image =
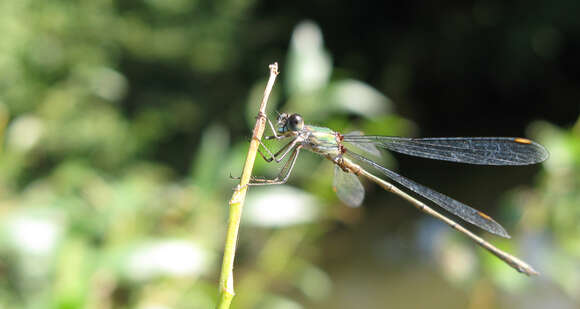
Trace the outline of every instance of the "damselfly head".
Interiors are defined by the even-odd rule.
[[[300,115],[296,113],[289,116],[286,124],[289,130],[294,131],[298,131],[303,129],[304,125],[304,121],[301,115]]]
[[[303,129],[304,125],[304,121],[301,115],[295,113],[290,115],[285,113],[281,113],[278,117],[277,121],[278,131],[282,133],[290,131],[298,131]]]

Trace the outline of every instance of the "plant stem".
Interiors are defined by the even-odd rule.
[[[219,283],[219,298],[216,308],[221,309],[228,309],[235,294],[233,276],[233,266],[238,235],[242,211],[248,186],[260,141],[264,131],[266,123],[265,114],[267,103],[278,73],[278,64],[274,63],[269,66],[270,72],[269,78],[260,107],[246,159],[240,180],[240,184],[236,188],[229,202],[230,207],[227,232],[226,236],[222,266]]]

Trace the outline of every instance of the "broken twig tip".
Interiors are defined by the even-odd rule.
[[[269,67],[272,73],[276,75],[280,74],[279,73],[278,67],[278,63],[277,62],[273,62],[275,63],[269,65]]]

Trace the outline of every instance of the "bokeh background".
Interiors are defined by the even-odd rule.
[[[537,278],[524,277],[446,226],[416,211],[410,205],[370,184],[363,208],[353,209],[341,204],[332,191],[332,164],[312,154],[303,153],[287,186],[252,188],[248,193],[235,268],[236,308],[578,308],[580,304],[580,138],[580,2],[574,0],[509,2],[494,0],[441,2],[425,1],[400,2],[278,1],[100,0],[58,1],[0,0],[0,308],[212,308],[215,304],[229,201],[235,182],[229,175],[239,176],[270,63],[278,60],[281,71],[268,110],[273,119],[277,112],[300,112],[308,122],[347,132],[360,129],[369,134],[412,136],[525,136],[547,145],[552,157],[542,165],[527,167],[475,167],[385,154],[384,165],[485,212],[503,224],[513,237],[509,240],[481,233],[489,241],[529,262],[542,273]],[[275,176],[278,166],[257,161],[255,175]]]

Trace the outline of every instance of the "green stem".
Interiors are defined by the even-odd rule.
[[[260,107],[259,112],[253,132],[253,136],[251,140],[239,185],[235,190],[229,203],[230,208],[225,245],[219,284],[219,299],[216,308],[221,309],[225,309],[229,308],[235,294],[233,276],[233,266],[242,211],[248,186],[250,179],[260,141],[264,131],[266,123],[265,114],[267,102],[278,74],[278,64],[274,63],[269,66],[270,72],[269,78]]]

